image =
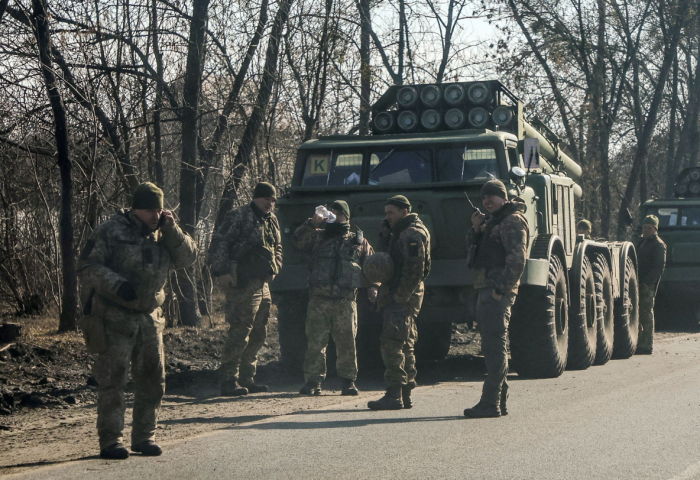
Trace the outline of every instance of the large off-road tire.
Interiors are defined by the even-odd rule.
[[[307,345],[307,341],[305,333],[305,328],[308,300],[308,290],[285,293],[275,299],[278,309],[278,325],[281,359],[286,372],[296,375],[303,373],[303,366]]]
[[[428,323],[418,323],[418,339],[416,347],[416,360],[419,362],[425,362],[441,360],[447,356],[450,348],[453,329],[451,322],[432,322]]]
[[[553,255],[550,260],[548,284],[546,288],[530,286],[521,286],[513,310],[513,314],[510,326],[510,343],[513,368],[523,377],[542,378],[551,378],[560,376],[566,367],[568,347],[568,295],[565,269],[559,257]]]
[[[620,359],[630,358],[635,352],[637,347],[639,323],[639,295],[637,273],[633,262],[631,258],[627,257],[624,270],[624,279],[620,298],[615,302],[614,315],[614,339],[613,358]]]
[[[595,287],[597,314],[597,347],[594,365],[603,365],[609,361],[613,353],[614,337],[614,304],[612,278],[609,265],[605,256],[601,254],[597,254],[594,259],[593,266],[593,271],[595,282]]]
[[[577,282],[572,282],[572,288],[578,288],[578,291],[572,291],[569,319],[569,344],[567,369],[574,370],[581,370],[586,369],[592,365],[596,355],[597,343],[597,327],[595,284],[592,264],[588,257],[584,255],[580,276]]]

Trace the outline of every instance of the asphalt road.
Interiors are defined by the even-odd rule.
[[[465,420],[462,410],[478,401],[481,379],[448,382],[416,389],[414,409],[390,412],[372,412],[357,401],[332,408],[270,418],[214,432],[166,446],[162,457],[148,458],[134,455],[127,461],[107,461],[94,458],[32,470],[9,478],[63,479],[132,478],[174,479],[263,478],[358,478],[553,479],[700,479],[700,335],[686,335],[657,343],[653,356],[638,356],[582,371],[567,371],[561,378],[546,380],[520,380],[513,374],[508,416],[497,419]]]

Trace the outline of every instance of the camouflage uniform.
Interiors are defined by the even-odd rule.
[[[378,300],[378,307],[383,310],[383,331],[380,338],[381,355],[386,368],[385,379],[388,388],[407,385],[415,386],[416,371],[414,350],[418,334],[415,320],[421,308],[424,292],[423,281],[430,271],[430,234],[417,214],[411,213],[395,224],[388,234],[380,234],[380,244],[382,249],[391,255],[394,265],[394,277],[380,288]]]
[[[637,253],[639,264],[639,279],[640,283],[639,292],[639,330],[638,349],[651,351],[653,348],[654,320],[654,304],[659,282],[665,268],[667,246],[656,234],[647,238],[640,237],[637,242]]]
[[[521,276],[524,271],[529,237],[527,221],[522,214],[526,211],[526,206],[522,200],[516,198],[508,202],[487,221],[482,231],[478,233],[472,228],[468,236],[468,245],[479,244],[474,265],[474,288],[478,290],[477,319],[481,327],[482,347],[486,363],[488,375],[483,387],[481,401],[490,405],[499,405],[502,391],[508,390],[507,380],[508,364],[506,343],[511,308],[515,301]],[[504,295],[497,301],[493,296],[494,292]]]
[[[326,349],[330,333],[336,345],[338,375],[345,379],[355,381],[357,377],[357,362],[355,338],[357,333],[357,306],[356,301],[357,289],[368,284],[362,272],[362,265],[366,257],[375,253],[365,238],[358,239],[357,233],[348,231],[330,237],[322,230],[315,227],[310,218],[293,233],[292,241],[297,249],[312,255],[309,284],[309,300],[306,323],[306,333],[308,344],[304,365],[305,381],[319,384],[326,378]],[[347,224],[338,224],[338,229]]]
[[[257,353],[264,344],[266,337],[269,315],[272,302],[266,278],[278,273],[282,266],[282,249],[279,222],[273,213],[265,214],[252,202],[228,213],[224,222],[218,231],[213,236],[209,251],[209,260],[212,276],[217,276],[230,274],[237,275],[238,281],[237,286],[226,291],[225,315],[229,328],[222,358],[221,372],[223,382],[241,379],[241,383],[252,383],[256,373]],[[233,272],[234,264],[237,271]]]
[[[93,366],[93,374],[98,383],[97,425],[101,449],[122,441],[125,407],[124,389],[127,383],[130,362],[135,389],[135,398],[133,412],[132,445],[154,439],[158,412],[165,389],[165,364],[162,334],[165,323],[160,308],[165,298],[164,287],[170,268],[184,268],[193,264],[197,254],[195,242],[176,225],[152,232],[133,213],[125,211],[113,216],[93,232],[79,257],[78,272],[86,297],[84,312],[104,322],[109,347],[105,353],[99,354]],[[117,291],[127,281],[136,291],[138,299],[128,302],[117,296]]]

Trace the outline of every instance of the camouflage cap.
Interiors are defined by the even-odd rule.
[[[253,198],[276,198],[277,195],[275,187],[271,184],[267,182],[261,182],[256,185],[253,194]]]
[[[346,201],[341,200],[337,200],[330,204],[329,209],[330,209],[342,212],[347,218],[349,221],[350,217],[350,210],[349,206]]]
[[[132,208],[135,209],[142,209],[146,210],[155,209],[164,209],[163,191],[159,187],[154,184],[149,182],[145,182],[137,186],[133,193]]]
[[[659,226],[659,218],[654,215],[647,215],[644,219],[642,223],[642,225],[647,225],[645,224],[653,225],[657,230]]]
[[[409,201],[406,196],[400,195],[396,195],[391,197],[387,200],[385,205],[392,205],[402,209],[407,209],[410,213],[411,209],[411,205]]]
[[[481,192],[481,196],[488,195],[495,195],[507,200],[508,196],[504,183],[499,180],[488,180],[482,187]]]
[[[586,229],[590,232],[592,232],[592,225],[590,221],[586,219],[581,219],[583,220],[579,221],[576,228],[579,229]]]
[[[391,257],[388,253],[380,252],[369,256],[365,259],[363,267],[363,272],[368,281],[375,283],[384,283],[388,281],[393,277],[394,271],[394,265]]]

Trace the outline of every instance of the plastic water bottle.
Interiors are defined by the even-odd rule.
[[[322,205],[316,207],[315,213],[325,219],[327,223],[334,223],[336,219],[336,216],[324,206]]]

